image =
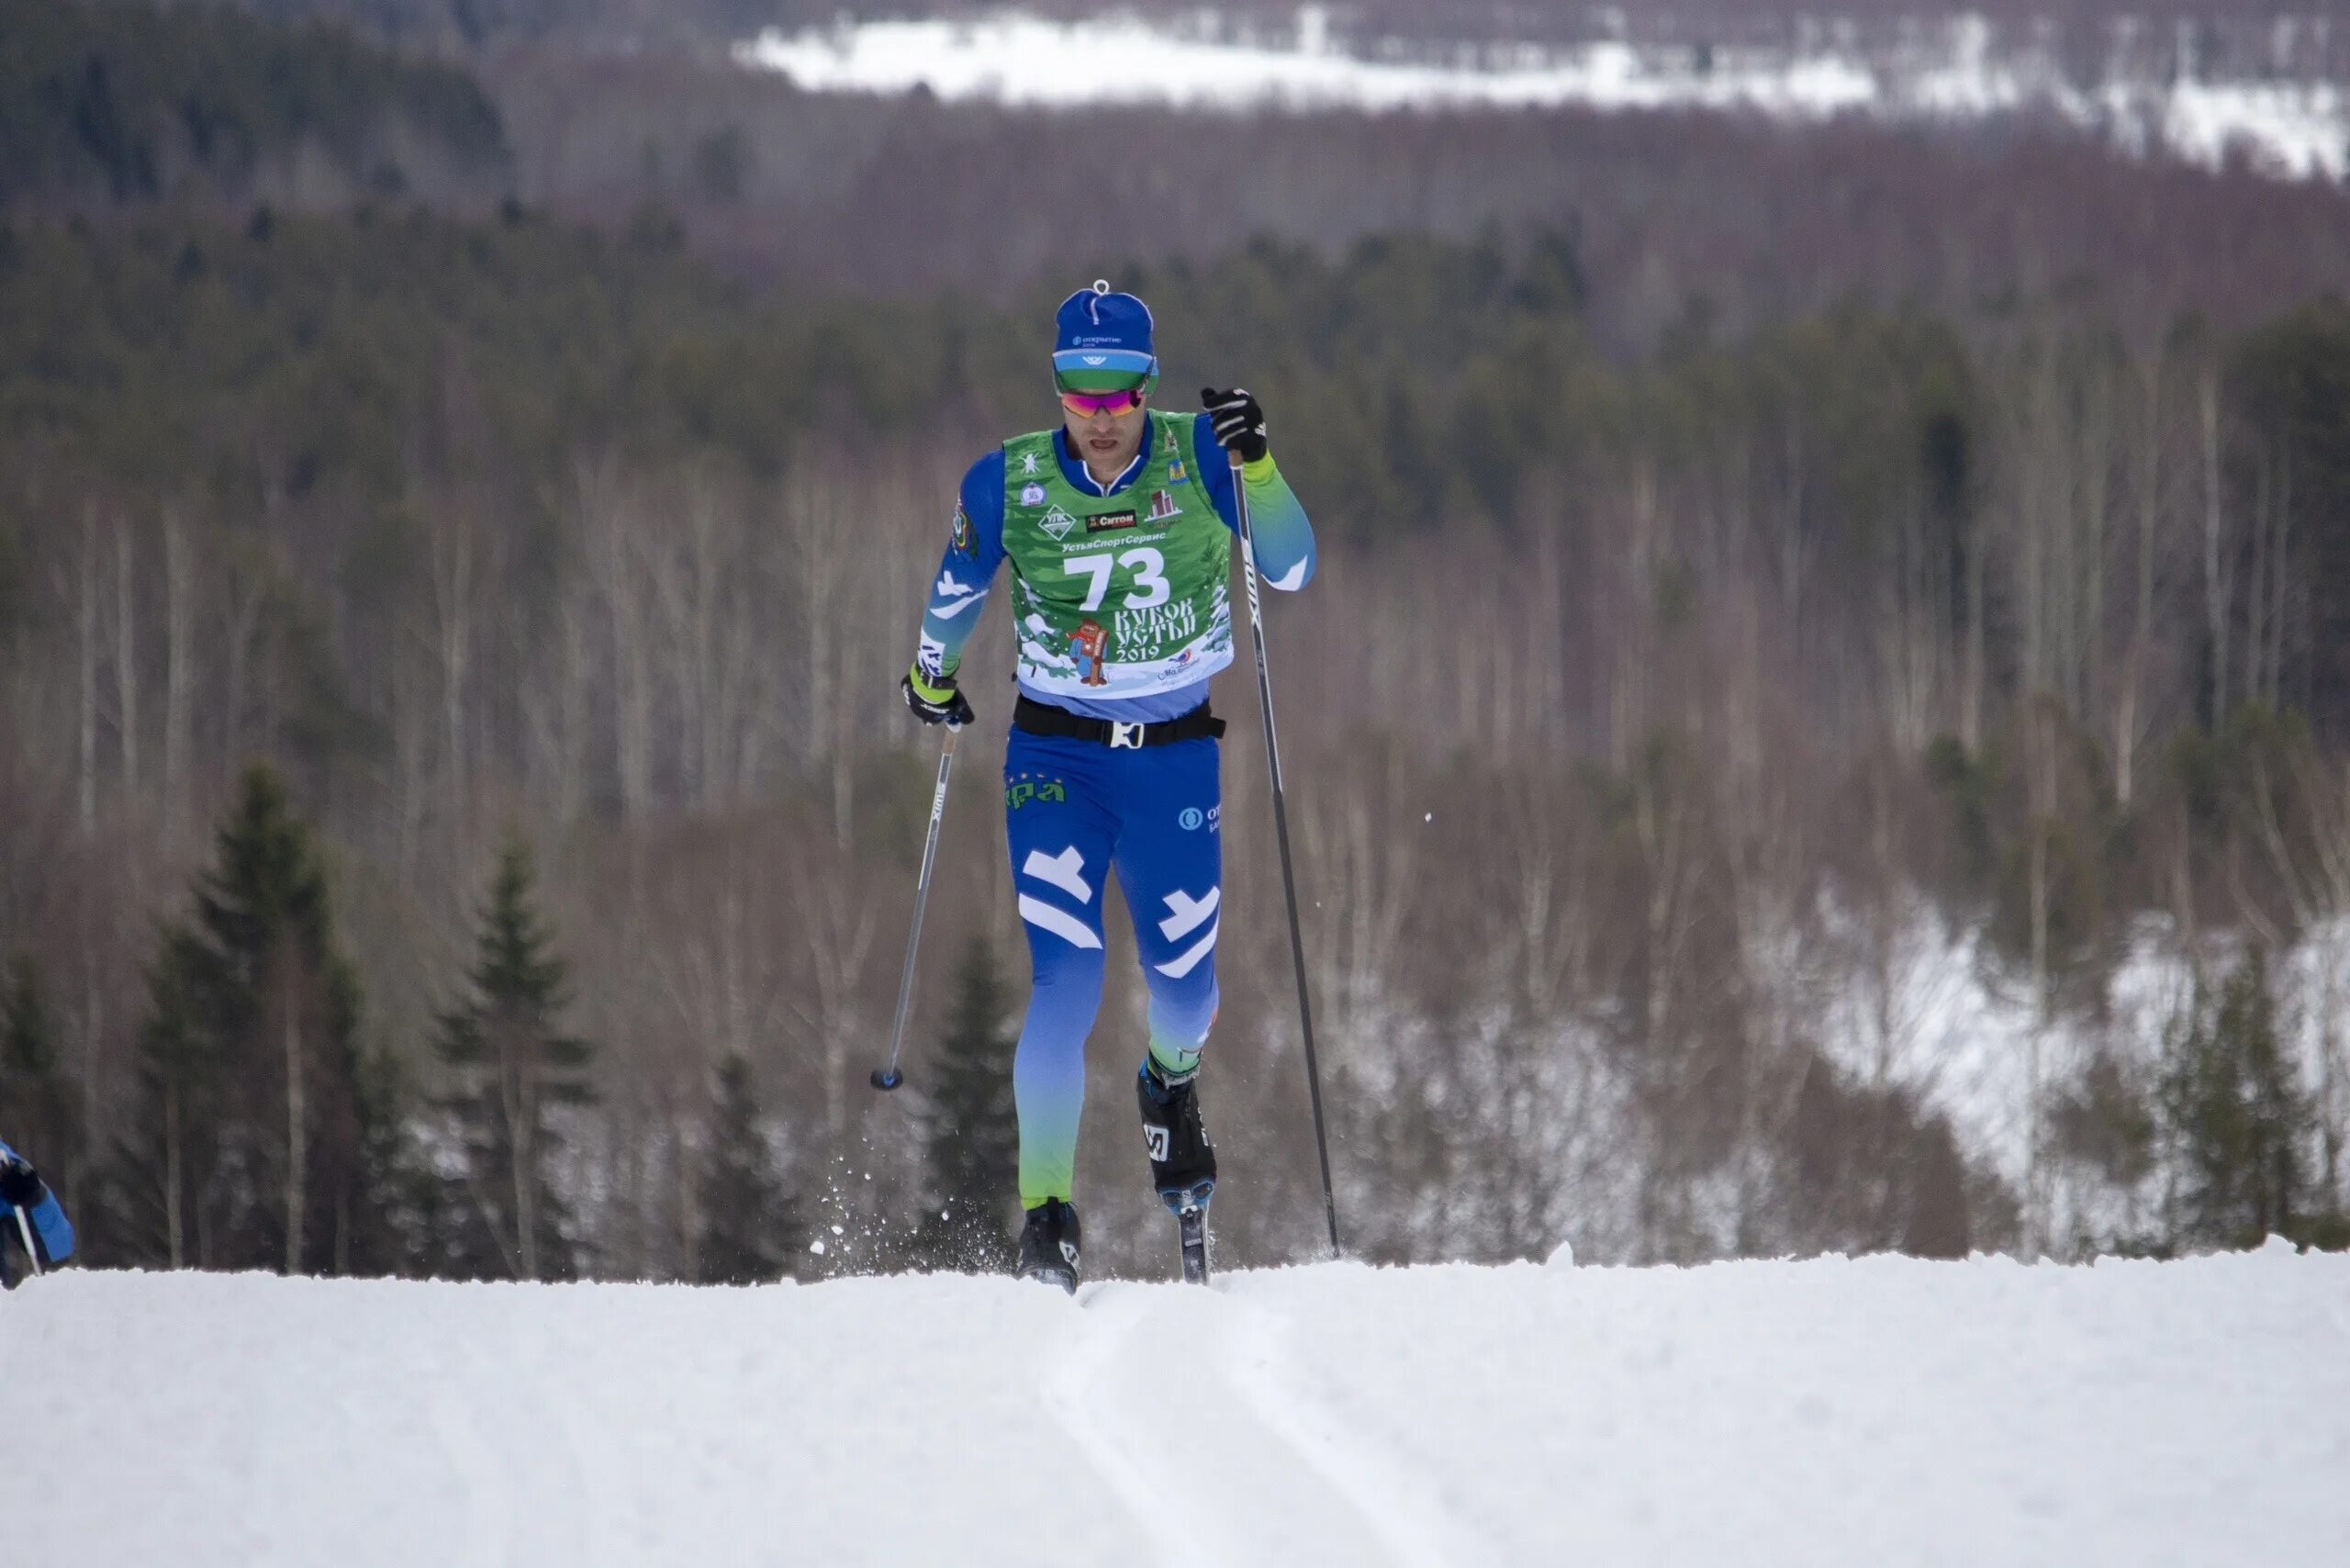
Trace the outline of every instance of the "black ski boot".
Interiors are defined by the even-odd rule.
[[[1215,1155],[1203,1126],[1196,1091],[1196,1071],[1169,1081],[1154,1063],[1147,1058],[1137,1076],[1138,1099],[1155,1188],[1179,1224],[1183,1280],[1189,1282],[1206,1283],[1208,1273],[1206,1215],[1216,1176]]]
[[[1058,1199],[1048,1199],[1045,1204],[1027,1210],[1020,1242],[1019,1276],[1056,1284],[1073,1294],[1078,1284],[1080,1247],[1080,1226],[1075,1206]]]

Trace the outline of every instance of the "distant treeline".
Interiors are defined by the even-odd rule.
[[[1328,534],[1365,542],[1518,522],[1533,492],[1574,490],[1631,452],[1666,486],[1700,473],[1728,440],[1805,515],[1808,573],[1859,579],[1914,530],[1953,628],[1964,622],[1964,579],[2010,463],[2050,432],[2019,418],[2012,396],[2029,389],[2116,447],[2100,505],[2118,515],[2199,504],[2179,493],[2205,460],[2175,443],[2202,438],[2194,396],[2208,381],[2230,534],[2263,556],[2263,633],[2281,649],[2256,696],[2287,698],[2333,733],[2350,723],[2350,677],[2328,632],[2350,591],[2350,561],[2316,521],[2350,503],[2349,313],[2329,300],[2226,335],[2189,315],[2150,340],[2115,331],[2089,303],[2019,300],[1968,319],[1852,301],[1814,318],[1728,340],[1693,313],[1644,364],[1625,367],[1593,341],[1584,264],[1571,237],[1550,231],[1523,241],[1374,236],[1336,256],[1266,240],[1206,263],[1098,261],[1069,267],[1069,279],[1104,271],[1149,297],[1169,341],[1168,396],[1241,364],[1280,409],[1285,449]],[[233,511],[329,497],[369,513],[397,510],[421,462],[503,475],[532,509],[585,449],[652,465],[713,452],[771,481],[811,437],[874,444],[1022,427],[1036,419],[1035,326],[1066,290],[1056,277],[1005,306],[953,294],[901,301],[807,287],[752,287],[708,269],[657,215],[615,236],[519,214],[480,223],[371,204],[339,220],[253,211],[242,223],[179,219],[93,226],[21,220],[0,229],[0,436],[31,470]],[[2141,462],[2163,465],[2158,495],[2129,489]],[[2158,375],[2132,407],[2118,376]]]
[[[278,26],[227,6],[156,6],[128,0],[0,0],[0,211],[33,204],[67,207],[164,200],[248,200],[262,195],[326,204],[368,196],[495,196],[506,186],[508,153],[498,112],[466,72],[444,64],[401,60],[340,25]]]

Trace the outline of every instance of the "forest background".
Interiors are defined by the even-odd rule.
[[[980,718],[949,807],[905,1093],[876,1097],[934,753],[895,698],[960,471],[992,442],[1053,419],[1041,366],[1052,304],[1099,274],[1153,304],[1174,399],[1204,382],[1252,386],[1324,548],[1313,588],[1268,610],[1343,1216],[1368,1258],[1673,1260],[1829,1249],[2165,1252],[2288,1236],[2344,1245],[2350,1109],[2350,196],[2328,182],[2132,157],[2031,117],[1944,128],[1561,110],[1208,115],[1133,106],[1055,112],[806,93],[734,64],[724,45],[790,6],[274,1],[245,7],[0,0],[0,1131],[42,1162],[101,1263],[539,1277],[736,1279],[1000,1261],[1010,1205],[1007,1063],[1024,973],[994,791],[1012,686],[1000,612],[966,662]],[[1241,1263],[1312,1257],[1320,1212],[1252,690],[1226,678],[1225,999],[1205,1097],[1227,1171],[1219,1241]],[[1115,935],[1080,1182],[1097,1264],[1156,1271],[1164,1259],[1125,1080],[1143,1041],[1130,944]],[[2215,4],[2191,19],[2222,42],[2258,8]],[[1434,28],[1496,26],[1471,8],[1425,7]]]

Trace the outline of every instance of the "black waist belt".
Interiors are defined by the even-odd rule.
[[[1013,717],[1013,727],[1031,734],[1084,740],[1118,748],[1136,748],[1193,739],[1222,737],[1226,728],[1225,721],[1213,715],[1206,703],[1172,720],[1155,722],[1124,722],[1083,716],[1024,696],[1017,699]]]

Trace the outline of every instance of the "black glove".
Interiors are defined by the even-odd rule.
[[[1256,396],[1239,387],[1225,393],[1206,387],[1202,391],[1203,407],[1209,415],[1215,439],[1229,451],[1237,454],[1244,462],[1255,462],[1268,455],[1269,446],[1264,412]]]
[[[39,1205],[44,1196],[44,1185],[34,1167],[20,1159],[0,1164],[0,1205],[30,1210]]]
[[[945,722],[955,729],[972,722],[975,715],[968,702],[951,679],[937,682],[922,677],[923,684],[933,694],[944,691],[944,700],[926,694],[916,687],[917,672],[912,669],[901,680],[901,690],[910,711],[927,725]]]

